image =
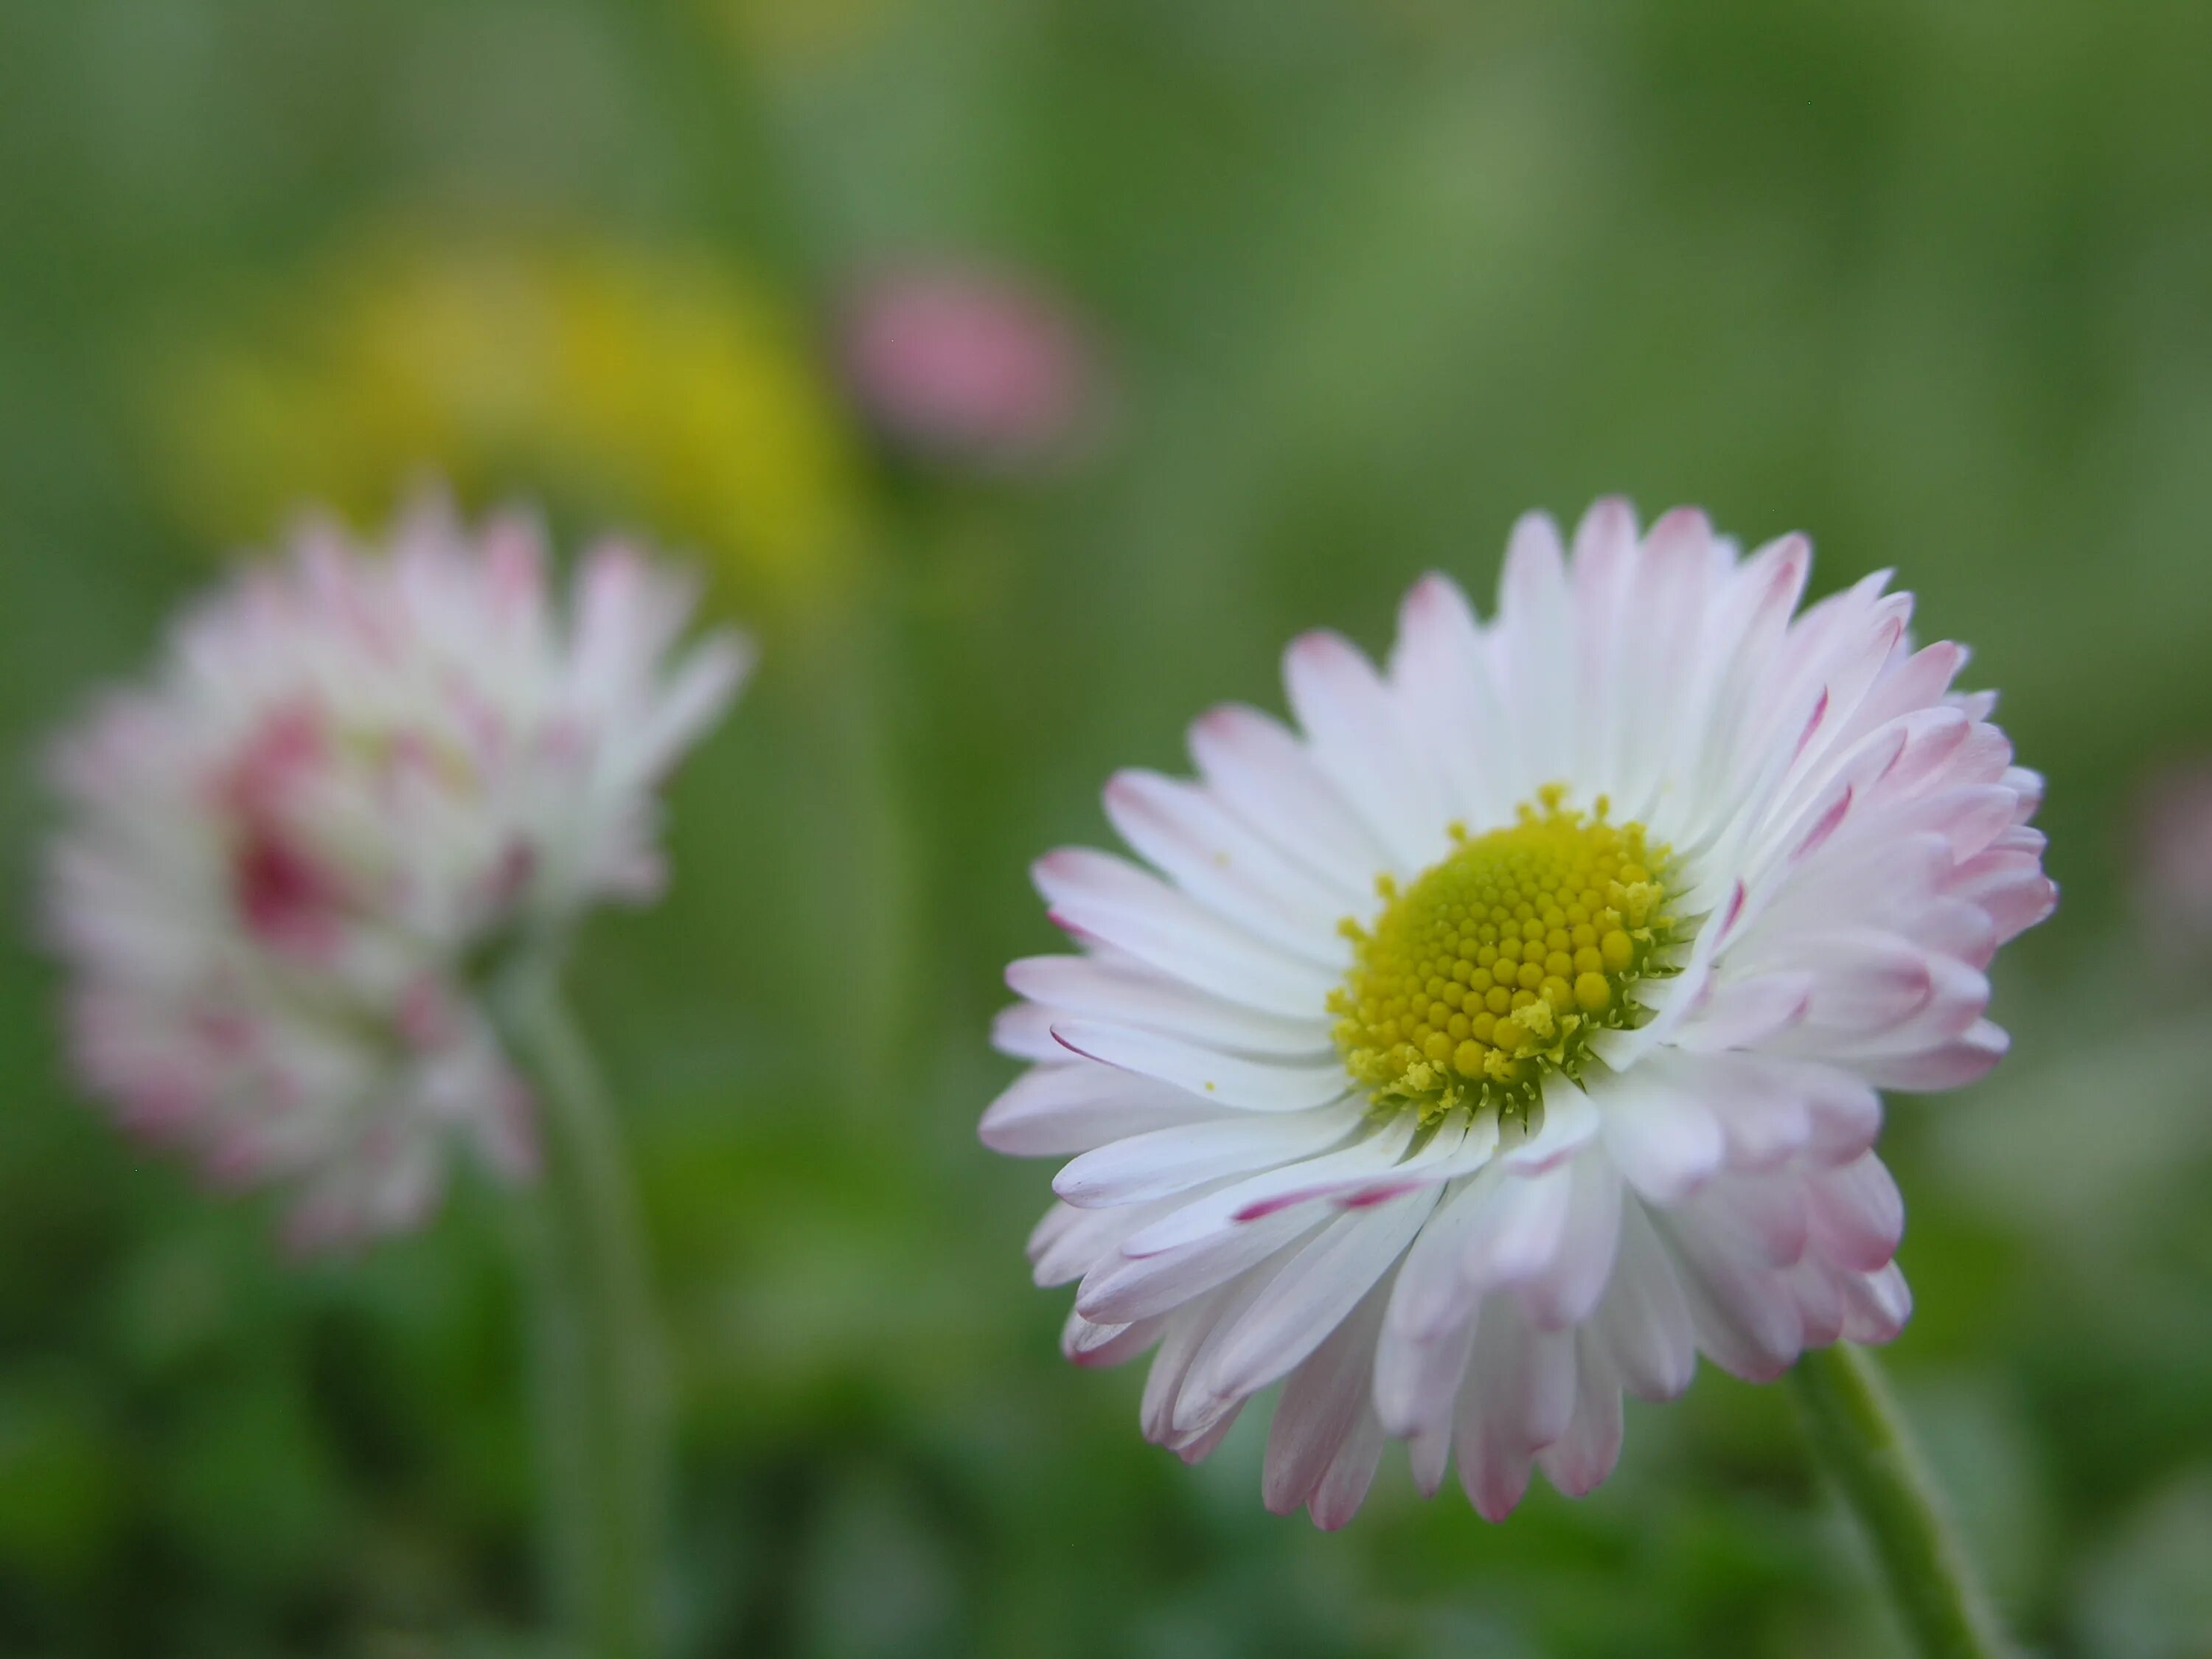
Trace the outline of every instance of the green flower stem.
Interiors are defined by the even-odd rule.
[[[1816,1455],[1835,1480],[1869,1536],[1905,1624],[1924,1659],[2011,1659],[2013,1652],[1942,1511],[1937,1493],[1873,1357],[1854,1345],[1839,1342],[1804,1354],[1789,1376]]]
[[[545,1164],[539,1188],[524,1201],[525,1249],[535,1282],[535,1376],[545,1523],[546,1589],[577,1659],[651,1659],[663,1650],[659,1577],[665,1516],[665,1418],[659,1340],[634,1197],[613,1113],[594,1060],[566,1009],[551,963],[537,957],[520,963],[494,988],[493,1006],[510,1048],[535,1083]]]

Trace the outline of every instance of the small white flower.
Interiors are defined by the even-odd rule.
[[[1053,915],[1084,952],[1016,962],[998,1045],[1034,1064],[985,1114],[986,1144],[1012,1155],[1070,1156],[1030,1249],[1040,1285],[1080,1281],[1063,1346],[1079,1364],[1109,1364],[1157,1349],[1141,1409],[1146,1435],[1194,1460],[1207,1454],[1254,1393],[1283,1381],[1265,1462],[1266,1502],[1340,1526],[1363,1501],[1386,1436],[1408,1439],[1417,1484],[1432,1494],[1452,1459],[1477,1510],[1503,1518],[1538,1465],[1567,1493],[1595,1487],[1617,1460],[1624,1394],[1666,1400],[1688,1386],[1698,1352],[1741,1377],[1771,1379],[1809,1346],[1890,1338],[1907,1318],[1899,1191],[1874,1153],[1881,1089],[1942,1090],[1982,1075],[2007,1046],[1983,1014],[1993,951],[2054,904],[2030,817],[2042,787],[1989,720],[1993,697],[1950,690],[1966,652],[1907,640],[1911,599],[1875,576],[1796,615],[1811,555],[1798,536],[1743,556],[1695,511],[1671,512],[1641,536],[1626,505],[1595,506],[1566,556],[1552,521],[1528,516],[1511,538],[1496,621],[1484,626],[1450,580],[1431,575],[1410,592],[1386,672],[1329,633],[1296,641],[1285,669],[1299,734],[1247,708],[1217,709],[1191,731],[1199,783],[1125,771],[1104,793],[1114,827],[1159,873],[1091,850],[1054,852],[1035,869]]]
[[[528,1174],[536,1155],[529,1101],[478,1004],[482,978],[509,946],[550,938],[595,898],[648,899],[659,888],[655,788],[663,773],[728,704],[747,667],[744,645],[725,635],[668,665],[693,604],[692,591],[625,547],[604,546],[583,562],[566,617],[549,601],[542,536],[528,521],[501,519],[473,537],[434,503],[407,517],[384,552],[356,550],[328,526],[304,532],[289,562],[248,570],[179,621],[152,684],[112,693],[57,745],[52,771],[67,816],[48,853],[47,928],[72,972],[70,1005],[79,1070],[134,1132],[185,1149],[219,1184],[297,1183],[289,1234],[310,1246],[419,1223],[439,1198],[449,1141],[463,1138],[509,1177]]]

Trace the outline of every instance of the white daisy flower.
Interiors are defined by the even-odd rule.
[[[1079,1283],[1063,1346],[1086,1365],[1156,1352],[1141,1407],[1146,1435],[1195,1461],[1218,1443],[1248,1398],[1280,1381],[1263,1483],[1268,1506],[1340,1526],[1362,1503],[1387,1436],[1407,1439],[1417,1484],[1433,1494],[1451,1463],[1484,1516],[1509,1514],[1538,1466],[1566,1493],[1589,1492],[1616,1462],[1625,1393],[1662,1401],[1687,1388],[1698,1352],[1741,1377],[1772,1379],[1810,1346],[1889,1339],[1907,1318],[1899,1192],[1874,1152],[1881,1089],[1942,1090],[1981,1076],[2008,1041],[1983,1015],[1993,951],[2054,905],[2030,817],[2042,789],[1989,719],[1994,698],[1949,690],[1966,653],[1907,639],[1911,600],[1877,574],[1797,614],[1811,550],[1793,535],[1743,557],[1694,510],[1671,512],[1641,536],[1629,507],[1607,500],[1587,514],[1568,555],[1552,521],[1532,514],[1515,529],[1491,623],[1440,575],[1412,590],[1386,671],[1327,632],[1296,641],[1285,665],[1296,732],[1249,708],[1218,708],[1191,730],[1198,782],[1125,771],[1104,792],[1110,822],[1153,871],[1099,851],[1060,850],[1036,866],[1036,884],[1082,953],[1016,962],[998,1046],[1034,1064],[984,1115],[984,1142],[1008,1154],[1068,1158],[1030,1249],[1040,1285]]]
[[[185,1150],[222,1186],[289,1181],[300,1189],[288,1231],[313,1245],[419,1223],[437,1200],[450,1141],[467,1140],[510,1177],[532,1170],[536,1146],[526,1089],[492,1034],[477,992],[508,947],[552,936],[595,898],[645,900],[658,889],[655,785],[732,697],[746,668],[745,647],[726,635],[668,664],[692,605],[691,590],[624,547],[604,546],[583,562],[565,616],[549,600],[542,537],[529,522],[504,519],[471,537],[439,505],[409,516],[383,553],[356,549],[328,526],[304,532],[288,562],[249,570],[181,619],[150,684],[112,693],[57,745],[52,772],[67,815],[47,857],[47,928],[71,972],[70,1003],[78,1069],[133,1131]]]

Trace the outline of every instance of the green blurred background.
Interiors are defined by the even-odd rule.
[[[495,1655],[536,1650],[524,1354],[500,1194],[472,1178],[428,1235],[304,1270],[276,1260],[265,1204],[217,1206],[115,1137],[68,1085],[27,894],[40,737],[100,679],[138,669],[169,607],[315,497],[373,524],[424,465],[477,505],[539,497],[566,538],[628,524],[691,551],[766,650],[761,678],[675,788],[676,889],[659,910],[594,923],[575,990],[623,1091],[680,1371],[682,1621],[696,1655],[1886,1655],[1898,1644],[1850,1532],[1809,1474],[1783,1396],[1706,1373],[1679,1407],[1632,1409],[1621,1472],[1577,1504],[1541,1490],[1503,1528],[1413,1496],[1400,1459],[1345,1534],[1261,1510],[1261,1413],[1194,1471],[1137,1437],[1138,1372],[1077,1373],[1055,1352],[1066,1295],[1031,1290],[1019,1249],[1048,1173],[984,1154],[973,1121],[1015,1068],[985,1043],[1004,961],[1054,945],[1024,865],[1053,843],[1103,836],[1095,790],[1116,764],[1180,767],[1182,724],[1213,700],[1279,704],[1273,659],[1293,630],[1328,622],[1381,650],[1402,588],[1436,566],[1486,592],[1512,517],[1626,489],[1647,513],[1692,499],[1748,541],[1809,530],[1823,591],[1891,563],[1921,596],[1921,631],[1970,641],[2026,763],[2046,769],[2060,915],[2000,965],[2014,1058],[1975,1091],[1893,1111],[1918,1310],[1893,1366],[2014,1626],[2047,1654],[2191,1659],[2212,1643],[2212,948],[2185,928],[2139,823],[2144,790],[2212,741],[2212,9],[2193,0],[2114,4],[1601,3],[1519,10],[1430,0],[0,0],[0,829],[8,889],[0,1000],[0,1653],[29,1656]],[[914,453],[872,434],[835,366],[836,306],[858,275],[920,256],[1024,271],[1085,321],[1093,351],[1089,426],[1047,465]]]

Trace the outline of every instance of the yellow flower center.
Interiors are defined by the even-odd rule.
[[[1453,825],[1454,849],[1402,891],[1389,875],[1376,884],[1385,907],[1370,927],[1347,919],[1341,929],[1354,944],[1353,967],[1328,1004],[1346,1067],[1380,1109],[1416,1108],[1425,1122],[1461,1104],[1523,1109],[1536,1103],[1547,1068],[1578,1076],[1595,1030],[1632,1027],[1647,1015],[1633,997],[1638,980],[1673,971],[1658,954],[1675,939],[1675,922],[1661,910],[1668,892],[1668,848],[1650,845],[1642,823],[1612,824],[1602,796],[1591,815],[1564,807],[1565,788],[1554,784],[1519,808],[1516,823],[1474,836]]]

